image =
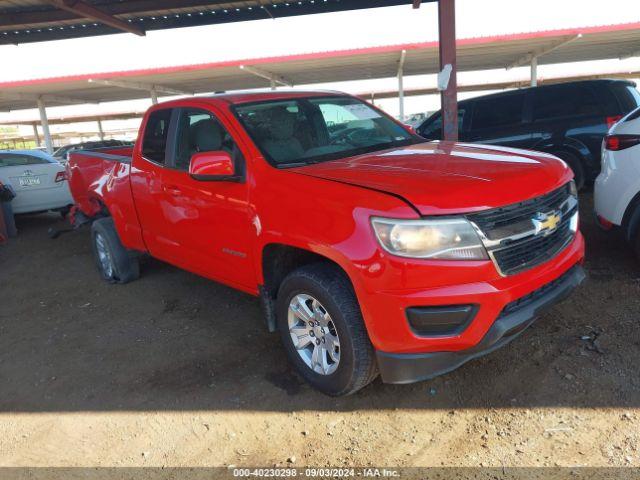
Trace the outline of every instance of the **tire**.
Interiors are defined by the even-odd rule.
[[[555,155],[565,161],[572,170],[574,174],[574,180],[576,184],[578,191],[582,190],[586,183],[586,175],[584,163],[580,157],[572,153],[564,151],[554,152],[554,156]]]
[[[330,396],[342,396],[352,394],[369,384],[377,375],[375,356],[352,285],[344,272],[336,266],[326,263],[317,263],[297,269],[284,279],[279,289],[277,300],[277,323],[283,344],[290,361],[301,376],[313,387]],[[319,311],[325,313],[324,317],[315,315],[311,320],[320,318],[323,324],[314,326],[326,333],[314,333],[296,312],[301,312],[301,299],[305,301],[310,311],[316,299]],[[293,327],[301,331],[308,327],[309,335],[298,337],[298,346],[305,342],[309,342],[306,348],[297,349],[294,343],[294,336],[290,331],[290,324],[301,325]],[[320,352],[316,358],[324,361],[314,363],[313,356],[317,346]],[[339,347],[330,352],[337,336]],[[295,309],[289,309],[293,302]],[[336,363],[334,356],[339,359]],[[309,360],[315,367],[310,365]]]
[[[634,253],[637,261],[640,262],[640,231],[638,231],[633,237],[631,242],[633,250]]]
[[[106,217],[94,221],[91,228],[92,238],[92,247],[97,267],[106,282],[124,284],[136,280],[139,276],[139,262],[136,254],[124,248],[115,229],[112,217]]]

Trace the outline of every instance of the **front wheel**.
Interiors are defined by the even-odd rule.
[[[97,266],[104,280],[110,283],[117,283],[124,284],[139,278],[139,263],[136,254],[125,249],[119,238],[113,222],[113,218],[108,217],[99,219],[93,222],[91,226],[93,251]]]
[[[352,285],[342,270],[330,264],[319,263],[300,268],[287,276],[280,287],[277,302],[278,325],[282,340],[289,359],[303,378],[316,389],[333,396],[349,395],[364,387],[376,377],[377,371],[373,347],[369,340],[362,316]]]

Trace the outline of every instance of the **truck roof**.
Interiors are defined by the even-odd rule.
[[[217,100],[221,100],[231,104],[236,104],[256,102],[272,100],[282,100],[305,97],[318,96],[348,96],[348,94],[339,91],[323,90],[306,90],[284,89],[278,90],[263,90],[241,91],[230,93],[218,93],[211,95],[194,97],[200,100],[206,99]],[[169,104],[174,101],[162,102]]]

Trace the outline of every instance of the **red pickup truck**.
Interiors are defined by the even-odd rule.
[[[509,342],[529,326],[540,312],[567,296],[583,279],[584,240],[578,229],[578,202],[570,168],[552,155],[496,147],[425,141],[373,106],[346,94],[322,92],[272,92],[229,94],[179,100],[153,106],[145,115],[135,147],[72,153],[68,166],[70,185],[76,204],[76,218],[91,223],[93,247],[100,274],[109,282],[126,283],[139,277],[138,256],[145,254],[260,297],[269,330],[279,331],[289,360],[310,384],[329,395],[345,395],[359,390],[380,374],[385,383],[406,383],[438,376]]]

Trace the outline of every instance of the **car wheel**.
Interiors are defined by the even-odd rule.
[[[640,228],[637,228],[635,232],[631,237],[631,241],[630,242],[637,260],[640,261]]]
[[[369,340],[360,309],[350,281],[341,269],[329,264],[319,263],[300,268],[287,276],[280,286],[277,301],[277,314],[278,326],[285,349],[290,360],[302,377],[315,388],[330,396],[340,396],[352,394],[370,383],[377,375],[374,350]]]
[[[572,170],[574,174],[574,179],[576,186],[579,191],[583,189],[585,185],[586,181],[586,174],[583,162],[578,156],[572,153],[564,151],[553,153],[558,157],[562,159]]]
[[[94,256],[99,270],[102,276],[107,282],[124,284],[139,278],[139,263],[136,254],[125,249],[118,236],[112,218],[108,217],[96,220],[92,224],[92,243]]]

